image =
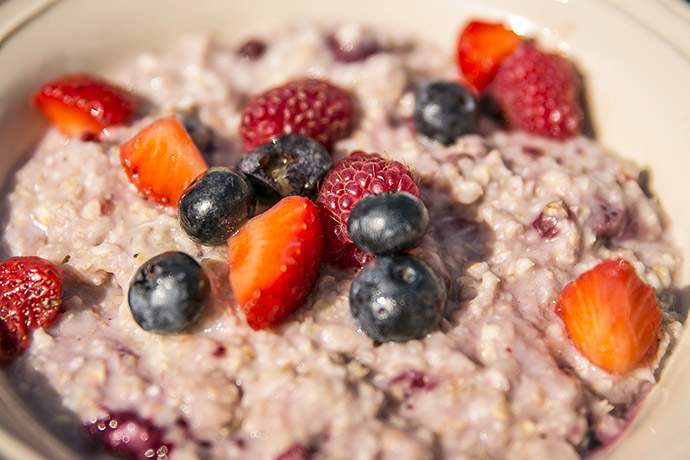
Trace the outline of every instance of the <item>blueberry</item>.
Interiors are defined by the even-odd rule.
[[[190,185],[181,197],[178,204],[178,216],[181,227],[193,241],[201,244],[212,245],[224,244],[243,222],[253,215],[255,208],[255,200],[253,187],[247,178],[242,174],[229,168],[215,167],[209,169],[198,177]]]
[[[182,252],[172,251],[163,253],[150,259],[139,268],[129,288],[128,301],[133,318],[144,330],[161,334],[167,334],[181,331],[193,324],[200,318],[205,306],[205,299],[209,290],[208,280],[200,265],[190,256]]]
[[[473,94],[465,87],[455,83],[440,81],[433,81],[423,86],[417,91],[413,118],[417,130],[423,134],[446,145],[452,144],[461,136],[476,131],[477,104]]]
[[[441,279],[425,262],[411,255],[403,254],[391,256],[382,256],[378,257],[365,266],[352,281],[349,296],[351,313],[364,332],[373,339],[380,342],[392,341],[401,342],[422,338],[439,324],[445,309],[446,297],[446,289]]]
[[[408,192],[396,191],[385,192],[385,193],[369,195],[359,201],[353,208],[348,220],[348,234],[350,238],[359,248],[368,253],[376,255],[390,255],[410,249],[417,245],[425,233],[429,224],[429,216],[426,206],[417,198]]]
[[[314,139],[296,134],[286,134],[271,141],[242,156],[236,165],[237,169],[247,175],[255,187],[258,195],[284,197],[290,195],[308,196],[316,193],[319,181],[331,168],[332,162],[328,153],[322,145]]]

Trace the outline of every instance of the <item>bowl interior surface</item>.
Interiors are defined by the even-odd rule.
[[[135,52],[160,49],[183,33],[205,31],[230,41],[256,28],[265,28],[273,22],[304,18],[334,22],[353,20],[399,30],[440,43],[452,51],[459,29],[469,18],[501,19],[536,35],[545,44],[569,55],[585,78],[588,101],[597,138],[610,151],[631,159],[651,171],[651,185],[672,222],[671,230],[685,260],[677,281],[684,291],[683,306],[690,304],[690,213],[685,212],[688,201],[684,188],[690,161],[686,153],[690,131],[690,91],[685,90],[690,77],[690,45],[669,42],[609,1],[585,0],[574,2],[547,0],[524,2],[516,0],[433,0],[422,4],[416,0],[325,2],[307,0],[235,2],[216,0],[178,3],[173,7],[165,0],[98,2],[86,0],[0,0],[0,180],[4,181],[48,126],[28,103],[29,95],[42,81],[61,73],[78,70],[94,72]],[[652,390],[643,408],[626,435],[604,456],[608,459],[653,458],[679,459],[690,458],[690,440],[683,429],[690,409],[690,394],[683,386],[690,378],[690,338],[685,335],[666,366],[660,384]],[[0,390],[0,425],[11,431],[28,423],[10,392],[4,386]],[[26,440],[42,453],[51,440],[34,422]],[[17,446],[2,444],[0,452],[17,459]],[[683,21],[661,8],[657,14],[669,14],[668,21]]]

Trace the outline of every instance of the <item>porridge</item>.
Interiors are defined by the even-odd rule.
[[[350,25],[329,28],[300,23],[253,35],[239,46],[227,46],[205,36],[187,36],[165,53],[141,55],[106,76],[139,100],[128,123],[113,122],[101,132],[69,136],[50,128],[29,159],[16,171],[4,204],[5,225],[2,237],[8,256],[37,256],[61,266],[64,282],[61,308],[51,325],[34,329],[25,348],[5,367],[10,380],[27,400],[39,398],[35,411],[87,457],[114,453],[135,458],[368,459],[581,458],[612,442],[625,429],[640,402],[659,377],[665,357],[680,335],[682,318],[675,312],[674,275],[680,263],[666,230],[665,218],[637,166],[608,152],[582,132],[580,114],[563,109],[542,128],[516,122],[525,107],[503,114],[513,129],[505,129],[495,112],[516,106],[510,72],[497,73],[493,85],[464,68],[466,84],[483,94],[485,86],[496,89],[495,107],[452,86],[426,87],[429,81],[458,82],[457,65],[446,50],[401,36]],[[287,192],[312,196],[303,205],[317,214],[299,241],[322,241],[294,260],[302,282],[309,278],[297,305],[267,321],[243,287],[238,252],[292,235],[292,227],[270,214],[271,197],[244,209],[245,216],[227,245],[203,245],[190,238],[178,219],[177,196],[150,190],[137,160],[154,126],[176,141],[180,126],[193,139],[195,155],[183,172],[193,179],[208,166],[252,169],[248,156],[269,141],[268,151],[294,148],[294,139],[259,138],[246,106],[268,104],[280,96],[255,97],[288,86],[298,81],[300,94],[323,93],[325,132],[296,121],[297,133],[315,138],[307,155],[325,147],[332,163],[319,172],[320,195],[311,184],[305,194],[291,184]],[[393,162],[404,165],[391,188],[419,196],[428,212],[428,229],[408,254],[391,256],[423,261],[444,301],[442,314],[416,336],[394,341],[369,332],[351,314],[351,287],[378,258],[353,247],[339,248],[338,223],[324,222],[325,191],[339,180],[334,173],[368,162],[390,172]],[[617,292],[645,302],[657,297],[652,309],[631,310],[632,324],[649,323],[652,328],[635,334],[623,358],[590,352],[568,319],[581,313],[563,290],[576,278],[582,291],[604,261],[612,261],[628,283]],[[136,314],[130,289],[143,264],[168,250],[186,253],[200,266],[205,294],[202,310],[183,329],[161,334],[144,328]],[[434,101],[434,92],[463,101],[462,121],[475,109],[478,117],[447,138],[447,125],[427,127],[419,117],[422,95]],[[527,61],[536,48],[509,34],[505,60]],[[568,72],[558,60],[551,75],[558,85],[568,85]],[[279,229],[269,232],[250,224],[263,216]],[[283,176],[267,175],[263,183],[285,187]],[[357,163],[351,152],[379,152]],[[584,324],[586,342],[600,324]],[[166,162],[156,157],[155,170]]]

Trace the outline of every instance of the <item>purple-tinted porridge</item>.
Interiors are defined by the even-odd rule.
[[[618,437],[639,401],[659,377],[660,365],[682,329],[669,301],[660,305],[665,321],[656,358],[624,376],[613,376],[592,365],[571,342],[553,304],[564,285],[602,260],[623,257],[632,263],[642,278],[661,293],[671,290],[680,259],[665,229],[665,217],[638,179],[642,172],[633,164],[608,153],[583,135],[564,142],[502,131],[466,135],[447,148],[416,133],[411,123],[415,86],[432,78],[456,79],[454,61],[446,52],[431,45],[353,25],[329,28],[300,23],[258,34],[231,48],[204,36],[188,36],[163,54],[144,54],[106,76],[150,101],[152,110],[130,126],[108,128],[98,139],[66,139],[51,129],[18,172],[6,201],[6,225],[2,238],[12,255],[37,255],[61,264],[66,275],[65,311],[53,327],[34,332],[31,347],[8,368],[9,377],[26,398],[47,394],[85,425],[116,413],[151,422],[170,449],[152,457],[177,459],[236,458],[370,459],[577,458]],[[419,180],[421,195],[431,214],[431,227],[415,253],[427,260],[450,285],[447,312],[439,328],[420,341],[376,344],[359,330],[350,315],[347,292],[355,272],[323,264],[314,292],[285,322],[271,330],[255,331],[248,327],[229,290],[225,247],[203,247],[192,242],[179,227],[175,211],[145,200],[130,184],[119,162],[118,147],[153,120],[175,112],[184,120],[212,165],[233,165],[240,152],[237,130],[243,105],[250,96],[287,81],[305,76],[323,78],[351,92],[361,113],[355,130],[333,148],[336,161],[354,150],[377,152],[405,163]],[[166,336],[147,333],[133,321],[125,297],[133,273],[145,260],[166,250],[184,251],[200,262],[211,280],[211,298],[205,315],[189,333]],[[54,409],[38,404],[43,416]],[[94,456],[89,444],[77,446]]]

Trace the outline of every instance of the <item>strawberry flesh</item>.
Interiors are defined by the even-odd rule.
[[[570,336],[582,353],[594,364],[614,375],[623,375],[651,359],[656,352],[662,326],[662,318],[655,296],[655,290],[640,279],[632,265],[623,259],[604,261],[564,287],[556,303],[556,310],[563,320]]]
[[[37,108],[64,134],[70,137],[84,134],[97,135],[105,128],[124,123],[139,107],[139,100],[124,89],[104,80],[85,74],[73,74],[59,77],[43,85],[33,96],[33,101]]]
[[[284,198],[267,211],[249,220],[228,241],[228,261],[230,269],[229,279],[233,293],[250,326],[255,329],[263,329],[275,325],[305,300],[314,285],[320,268],[323,245],[323,233],[319,215],[313,203],[307,198],[294,196]]]
[[[180,121],[174,115],[158,120],[145,127],[135,136],[120,147],[120,160],[131,182],[145,196],[160,204],[176,206],[180,197],[195,178],[208,169],[207,163],[192,139]]]
[[[477,92],[481,92],[491,81],[495,75],[502,61],[509,55],[522,43],[522,39],[513,31],[498,23],[488,23],[480,21],[472,21],[463,29],[458,39],[457,52],[457,59],[459,67],[467,82],[473,86]]]
[[[31,331],[50,326],[53,322],[61,306],[62,288],[63,277],[61,268],[53,263],[42,258],[31,256],[11,257],[0,265],[0,342],[2,349],[0,356],[4,362],[25,349],[29,346],[28,336]]]

